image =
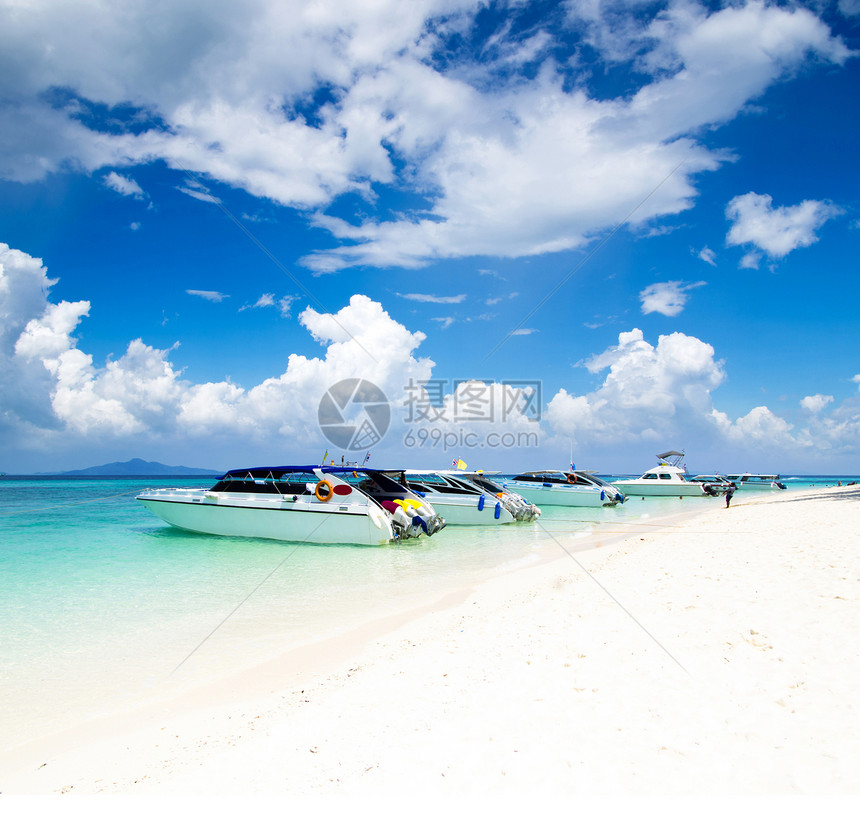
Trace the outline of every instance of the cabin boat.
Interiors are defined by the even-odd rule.
[[[780,481],[779,474],[755,474],[746,473],[742,474],[727,474],[725,478],[734,484],[739,488],[746,490],[757,489],[786,489],[786,485]]]
[[[426,500],[377,470],[360,468],[313,466],[280,466],[229,470],[212,488],[162,488],[146,490],[136,497],[154,514],[171,525],[185,530],[215,535],[271,539],[294,542],[359,544],[372,545],[432,535],[445,527],[445,521]]]
[[[622,505],[626,496],[615,484],[602,480],[591,471],[581,471],[541,470],[521,473],[505,479],[507,487],[537,505],[576,507],[610,507]]]
[[[541,511],[518,494],[508,492],[501,486],[478,474],[464,471],[420,470],[386,470],[385,474],[419,495],[444,516],[448,525],[492,525],[534,520]]]
[[[656,456],[661,462],[637,478],[613,480],[613,484],[628,496],[703,496],[707,495],[701,483],[688,480],[686,469],[681,465],[685,453],[678,451],[668,451]]]

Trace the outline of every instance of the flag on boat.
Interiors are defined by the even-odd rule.
[[[363,466],[366,465],[371,455],[369,451],[366,455],[362,464]]]
[[[328,456],[328,452],[327,449],[322,460],[321,464],[324,464]]]
[[[456,466],[458,470],[464,470],[467,468],[467,464],[460,458],[458,458],[456,462]]]

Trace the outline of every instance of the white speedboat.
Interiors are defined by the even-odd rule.
[[[774,490],[779,489],[784,490],[787,486],[780,479],[779,474],[755,474],[745,473],[743,474],[727,474],[725,478],[743,490],[749,490],[756,489],[763,490],[770,489]]]
[[[626,495],[616,486],[599,478],[592,471],[579,471],[543,470],[526,472],[507,478],[505,483],[509,489],[523,496],[536,505],[578,507],[609,507],[621,505],[624,501]]]
[[[678,497],[707,495],[701,483],[688,480],[686,470],[681,464],[685,453],[678,451],[668,451],[657,456],[661,463],[650,469],[637,478],[614,480],[613,484],[628,496],[669,496]]]
[[[737,488],[734,484],[725,477],[718,474],[700,474],[690,478],[689,481],[701,484],[706,494],[715,496],[723,493],[732,488]]]
[[[361,468],[302,466],[267,467],[230,470],[211,488],[161,488],[144,491],[136,497],[154,514],[169,524],[186,530],[216,535],[273,539],[293,542],[375,544],[432,534],[444,527],[445,521],[426,500],[378,471]]]
[[[407,470],[385,470],[385,474],[424,498],[436,511],[444,516],[447,525],[491,525],[533,520],[541,512],[534,506],[529,504],[517,494],[505,492],[502,487],[486,480],[472,478],[475,474],[459,471]]]
[[[541,510],[537,505],[528,501],[521,495],[508,488],[499,472],[491,473],[483,471],[455,471],[450,474],[456,478],[466,479],[486,493],[492,495],[497,499],[501,500],[506,509],[511,512],[517,521],[535,521],[541,514]]]

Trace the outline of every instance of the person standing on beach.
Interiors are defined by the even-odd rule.
[[[733,484],[726,490],[725,495],[726,499],[726,503],[725,507],[729,508],[731,500],[733,496],[737,486]]]

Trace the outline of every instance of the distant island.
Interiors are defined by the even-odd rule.
[[[170,466],[155,462],[149,462],[136,457],[125,462],[115,462],[83,469],[66,471],[58,474],[44,474],[48,475],[75,476],[204,476],[210,475],[215,476],[220,475],[222,471],[195,468],[180,466]]]

